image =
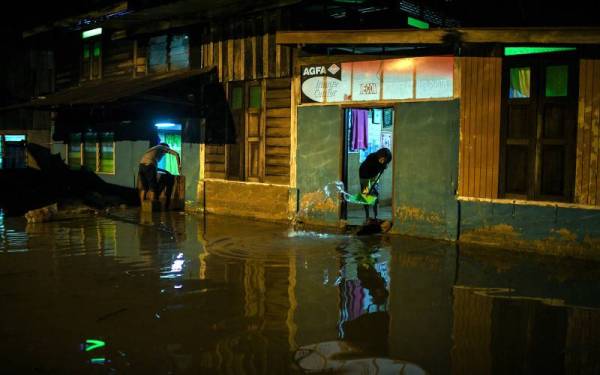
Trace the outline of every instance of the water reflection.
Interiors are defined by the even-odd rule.
[[[370,252],[361,247],[350,250],[345,246],[345,256],[341,257],[341,265],[340,269],[341,277],[339,282],[340,296],[340,317],[338,325],[338,338],[352,342],[361,347],[363,352],[384,356],[388,355],[389,315],[388,311],[389,281],[389,276],[387,272],[387,263],[390,257],[387,249],[375,252]]]
[[[290,232],[282,226],[227,218],[210,218],[206,223],[193,216],[170,213],[142,216],[136,211],[125,211],[86,219],[28,225],[18,218],[0,219],[0,349],[7,357],[2,367],[12,373],[32,372],[69,373],[76,372],[273,374],[315,372],[375,374],[392,373],[600,373],[600,330],[599,270],[589,263],[522,256],[479,248],[463,248],[459,259],[454,244],[394,237],[320,236]]]

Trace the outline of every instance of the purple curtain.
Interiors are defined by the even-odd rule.
[[[351,142],[351,151],[363,150],[368,148],[368,121],[369,111],[364,109],[351,109],[351,114],[352,124],[351,133],[352,137]]]

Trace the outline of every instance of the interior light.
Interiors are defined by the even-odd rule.
[[[409,26],[410,26],[421,29],[429,29],[429,24],[426,22],[409,16],[407,22]]]
[[[82,32],[82,38],[84,39],[99,35],[103,34],[102,33],[102,28],[97,28],[93,29],[85,31]]]
[[[170,123],[156,123],[155,126],[157,129],[168,130],[181,130],[181,126],[180,124]]]
[[[18,142],[27,140],[25,135],[5,135],[5,141],[8,142]]]
[[[514,47],[504,47],[504,55],[507,56],[522,55],[533,54],[548,53],[564,51],[573,51],[577,49],[574,47],[542,47],[520,46]]]

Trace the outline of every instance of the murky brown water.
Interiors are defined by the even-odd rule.
[[[600,373],[600,268],[598,264],[530,256],[478,248],[458,248],[451,244],[395,237],[358,237],[290,231],[283,226],[229,218],[210,218],[206,223],[193,216],[174,213],[139,219],[136,211],[122,211],[117,219],[103,217],[29,225],[19,218],[0,219],[0,348],[2,373],[278,374],[312,372],[352,374],[435,374]]]

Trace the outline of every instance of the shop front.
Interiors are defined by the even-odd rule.
[[[384,147],[391,150],[393,159],[379,180],[378,218],[394,221],[393,230],[398,233],[455,240],[457,228],[456,200],[455,195],[457,179],[459,119],[459,107],[454,82],[454,56],[429,56],[366,61],[336,62],[298,64],[299,82],[296,93],[300,99],[297,109],[296,180],[298,192],[298,218],[305,223],[334,226],[362,224],[366,217],[364,206],[347,203],[341,198],[340,190],[353,195],[360,192],[358,168],[369,154]],[[372,206],[369,215],[373,217]]]

